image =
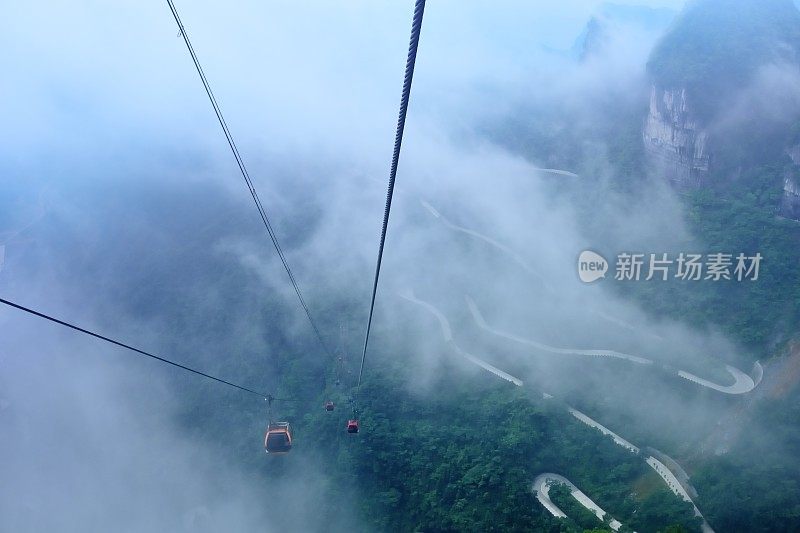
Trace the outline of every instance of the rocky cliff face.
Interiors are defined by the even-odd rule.
[[[687,89],[663,89],[654,84],[651,89],[649,111],[643,129],[643,140],[651,169],[680,189],[700,188],[707,184],[705,179],[709,171],[711,159],[708,136],[703,123],[692,115],[691,107],[687,102]],[[785,172],[783,182],[783,193],[779,212],[781,216],[800,221],[800,144],[789,147],[786,151],[794,166]]]
[[[663,89],[653,84],[651,91],[649,112],[644,125],[643,136],[645,147],[653,169],[661,173],[679,188],[695,188],[701,186],[709,169],[710,158],[707,143],[707,133],[693,116],[687,102],[687,94],[685,89]]]
[[[770,81],[761,86],[764,68],[769,65],[788,72],[800,66],[800,13],[790,0],[694,0],[689,2],[652,51],[646,68],[652,85],[649,113],[644,123],[643,140],[654,171],[659,171],[679,188],[711,187],[711,174],[717,191],[724,194],[726,178],[738,184],[733,190],[744,191],[750,179],[754,187],[760,187],[758,170],[786,164],[785,148],[799,142],[789,131],[779,132],[782,123],[793,123],[798,120],[787,114],[778,122],[760,107],[759,101],[769,97],[764,90],[783,91]],[[789,149],[796,165],[784,174],[782,214],[800,220],[800,148]]]
[[[800,171],[800,143],[786,151],[794,164],[797,172],[786,172],[784,179],[783,195],[780,209],[781,215],[796,220],[800,220],[800,183],[795,177]]]

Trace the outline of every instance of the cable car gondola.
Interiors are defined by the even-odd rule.
[[[334,411],[335,407],[335,406],[334,402],[329,400],[325,402],[324,407],[326,411],[330,412]]]
[[[270,422],[265,435],[264,445],[266,453],[272,455],[282,455],[290,452],[292,445],[292,437],[290,424],[287,422]]]
[[[349,419],[347,425],[347,432],[352,434],[357,433],[358,433],[359,429],[359,423],[358,419]]]

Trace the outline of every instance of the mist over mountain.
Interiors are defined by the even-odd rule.
[[[347,5],[315,0],[297,3],[177,3],[326,347],[319,344],[248,194],[165,5],[57,3],[43,19],[38,5],[14,4],[0,23],[0,43],[21,53],[0,57],[0,90],[9,95],[0,147],[0,295],[230,381],[284,399],[269,412],[264,400],[5,308],[0,310],[0,513],[1,531],[641,531],[796,531],[799,521],[800,246],[786,180],[798,184],[797,12],[788,0],[606,3],[577,1],[470,4],[449,0],[427,4],[363,386],[356,389],[412,7],[410,3],[361,0]],[[649,254],[763,254],[757,280],[686,280],[647,278]],[[288,456],[265,455],[264,433],[270,417],[291,423],[295,442]],[[583,284],[575,262],[586,249],[609,260],[605,278]],[[640,281],[614,279],[620,253],[646,253]],[[566,50],[574,41],[578,59],[540,49]],[[359,434],[344,431],[353,415],[361,419]]]
[[[688,4],[679,18],[654,49],[648,62],[648,73],[652,82],[650,108],[644,133],[645,143],[652,160],[658,164],[666,177],[680,187],[711,187],[717,189],[728,189],[737,184],[754,189],[762,185],[740,177],[763,165],[778,165],[786,170],[768,186],[783,193],[780,209],[785,216],[798,218],[797,158],[793,156],[798,142],[797,129],[800,122],[800,106],[797,89],[800,82],[800,12],[790,1],[749,2],[745,1],[723,2],[697,0]]]
[[[584,30],[576,40],[571,51],[572,55],[580,60],[586,60],[589,56],[603,53],[604,47],[609,46],[614,39],[618,39],[626,33],[638,33],[637,37],[641,39],[649,39],[656,38],[663,33],[676,16],[678,12],[667,8],[653,8],[645,6],[604,3],[588,22]]]
[[[714,98],[697,102],[697,112],[706,117],[715,111],[714,101],[725,101],[725,95],[747,84],[759,68],[770,63],[797,63],[800,59],[800,14],[790,0],[766,0],[762,2],[753,2],[746,0],[694,0],[689,2],[675,22],[653,51],[648,64],[648,71],[655,83],[666,88],[686,88],[698,93],[695,98],[701,99],[701,92],[711,93]]]

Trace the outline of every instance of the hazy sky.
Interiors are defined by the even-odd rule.
[[[0,45],[15,52],[0,58],[4,74],[0,87],[6,101],[13,102],[5,117],[16,125],[0,134],[5,151],[13,156],[19,146],[54,149],[86,148],[94,134],[103,138],[104,143],[126,142],[134,134],[186,145],[195,142],[219,143],[207,105],[165,2],[56,2],[49,4],[47,18],[28,3],[14,3],[0,22]],[[271,127],[282,134],[269,136],[270,145],[308,142],[323,132],[372,136],[377,126],[389,123],[389,136],[406,48],[411,2],[361,0],[264,3],[250,1],[225,4],[204,0],[177,4],[206,70],[238,136],[244,141]],[[569,48],[600,1],[552,1],[465,2],[450,0],[428,2],[418,76],[421,99],[428,79],[446,92],[471,80],[515,78],[530,67],[540,43],[556,48]],[[652,5],[677,7],[681,2],[643,2]],[[359,121],[347,120],[357,111],[366,111]]]

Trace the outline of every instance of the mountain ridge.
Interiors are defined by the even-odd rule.
[[[800,139],[792,140],[791,123],[797,110],[786,109],[779,120],[759,112],[760,80],[768,67],[785,73],[790,85],[794,74],[800,81],[800,11],[791,0],[694,0],[688,4],[653,50],[646,66],[650,82],[650,104],[643,128],[643,140],[651,168],[679,188],[726,187],[732,178],[758,165],[798,165],[796,160],[789,157],[800,149]],[[784,179],[780,210],[786,216],[800,220],[800,188],[790,168]],[[730,117],[738,114],[739,123],[731,123]],[[793,85],[783,88],[791,92]]]

